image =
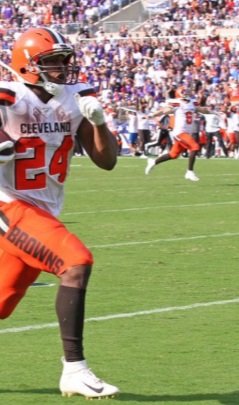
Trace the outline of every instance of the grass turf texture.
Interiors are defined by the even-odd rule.
[[[195,170],[201,181],[193,183],[184,179],[188,159],[181,159],[158,166],[148,176],[144,176],[146,161],[138,158],[120,157],[116,168],[111,172],[105,172],[95,167],[88,158],[74,158],[66,187],[66,203],[60,219],[90,247],[95,257],[95,263],[87,294],[85,333],[84,345],[88,364],[97,375],[122,389],[120,395],[114,399],[101,400],[101,404],[148,404],[239,405],[238,351],[239,341],[238,303],[225,303],[239,297],[238,284],[239,235],[238,222],[239,188],[239,161],[227,159],[197,160]],[[61,398],[58,388],[62,350],[54,307],[58,280],[47,274],[42,274],[38,281],[56,283],[53,287],[31,288],[12,316],[0,323],[0,404],[7,405],[77,404],[86,402],[83,397]],[[5,330],[39,325],[40,329],[12,333]],[[191,307],[196,303],[212,303],[219,301],[218,305]],[[118,314],[132,314],[128,316],[106,318]],[[172,308],[164,312],[152,312],[164,308]],[[107,317],[101,320],[91,320],[99,317]]]

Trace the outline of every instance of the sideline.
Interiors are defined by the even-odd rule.
[[[218,305],[223,305],[239,303],[239,298],[234,298],[236,299],[210,302],[202,303],[196,303],[188,305],[183,306],[169,307],[143,311],[128,313],[124,313],[112,315],[90,318],[86,319],[85,322],[97,322],[111,320],[121,318],[129,318],[137,316],[151,315],[152,314],[169,312],[176,311],[181,311],[188,310],[196,308],[208,307]],[[0,334],[18,333],[23,332],[29,331],[46,329],[58,327],[58,323],[54,322],[56,323],[51,323],[35,325],[31,325],[23,327],[15,328],[11,328],[0,330]]]

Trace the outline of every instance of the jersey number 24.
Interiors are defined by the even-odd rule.
[[[45,173],[46,167],[46,143],[40,138],[34,137],[22,138],[15,144],[16,153],[23,154],[30,148],[33,152],[33,157],[22,157],[15,160],[15,184],[16,190],[21,190],[44,189],[47,183],[47,174]],[[56,178],[59,183],[63,183],[65,180],[67,172],[69,151],[73,148],[73,138],[69,135],[65,136],[60,146],[55,151],[49,163],[48,171],[50,176],[58,175]],[[34,172],[34,175],[30,172]]]

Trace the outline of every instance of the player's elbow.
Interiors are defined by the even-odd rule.
[[[117,157],[115,157],[112,159],[107,160],[107,162],[105,162],[105,166],[104,169],[108,171],[109,171],[113,170],[117,163]]]
[[[96,158],[92,157],[93,162],[100,168],[104,170],[109,171],[113,170],[117,162],[117,156],[114,154],[108,154],[107,156],[104,154],[100,155],[98,154]]]

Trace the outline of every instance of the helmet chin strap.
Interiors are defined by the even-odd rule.
[[[66,86],[63,84],[59,84],[52,82],[48,81],[44,73],[42,73],[39,69],[39,75],[43,81],[44,82],[38,82],[34,85],[41,87],[42,87],[50,94],[54,96],[59,96],[64,88]]]
[[[47,92],[54,96],[59,96],[64,88],[66,86],[62,84],[58,84],[47,81],[44,81],[41,85]],[[39,83],[36,85],[40,85]]]

